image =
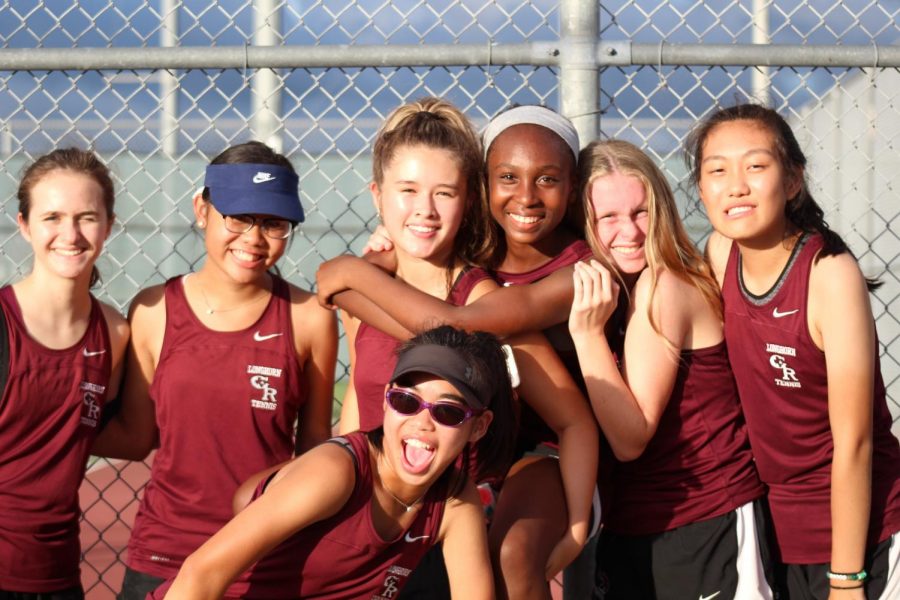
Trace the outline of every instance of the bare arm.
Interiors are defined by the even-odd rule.
[[[302,366],[303,388],[306,393],[306,399],[300,409],[296,448],[298,455],[331,437],[331,413],[334,389],[334,374],[337,357],[338,334],[336,321],[332,312],[319,306],[315,296],[291,286],[291,316],[293,324],[295,350],[299,359],[303,360]]]
[[[718,283],[721,289],[732,243],[732,240],[714,231],[710,236],[707,242],[704,254],[706,259],[709,264]]]
[[[348,500],[353,489],[355,476],[352,458],[345,450],[334,444],[324,444],[297,458],[282,469],[269,485],[264,494],[239,513],[218,532],[187,558],[167,594],[166,599],[219,599],[233,580],[279,543],[306,526],[336,514]]]
[[[107,401],[115,398],[119,391],[124,371],[124,361],[130,337],[130,327],[126,319],[115,309],[101,302],[101,308],[106,322],[110,340],[111,368],[110,381],[106,391]]]
[[[492,600],[494,596],[494,587],[483,512],[478,494],[473,484],[469,481],[459,498],[448,500],[441,526],[442,550],[449,578],[452,598],[458,598]]]
[[[344,289],[352,289],[362,293],[408,330],[418,332],[434,326],[435,322],[444,323],[469,330],[485,330],[501,336],[545,329],[566,320],[572,298],[571,266],[561,269],[540,281],[530,285],[505,287],[485,296],[477,302],[462,307],[450,305],[394,278],[362,259],[350,256],[342,256],[323,264],[317,275],[321,301]],[[338,297],[334,299],[340,307],[342,300]],[[509,310],[509,306],[517,306],[515,311]]]
[[[604,334],[604,326],[615,305],[617,292],[613,286],[610,274],[597,262],[590,267],[578,267],[575,276],[576,299],[573,304],[570,326],[594,413],[617,458],[624,461],[634,460],[640,456],[655,433],[672,391],[678,370],[678,353],[690,328],[692,307],[684,301],[692,293],[688,286],[669,273],[662,272],[653,301],[654,314],[665,339],[652,328],[647,310],[650,303],[650,272],[644,270],[633,291],[633,305],[627,327],[623,361],[625,374],[621,375]]]
[[[334,295],[332,299],[333,303],[360,321],[364,322],[400,340],[405,340],[413,337],[414,333],[402,325],[376,304],[355,290],[345,290]]]
[[[360,423],[358,404],[354,381],[354,373],[356,362],[355,341],[360,321],[342,312],[342,320],[345,332],[345,340],[347,344],[350,364],[350,374],[348,383],[342,403],[340,421],[338,425],[338,433],[342,435],[359,429]]]
[[[597,428],[586,401],[553,349],[541,333],[524,334],[510,340],[522,380],[518,393],[559,437],[559,464],[566,501],[569,522],[564,536],[549,555],[546,576],[552,577],[576,557],[587,538],[589,531],[592,499],[596,481],[599,447]]]
[[[130,311],[131,339],[126,352],[126,366],[120,395],[121,403],[119,411],[107,424],[94,443],[92,453],[96,455],[133,460],[141,460],[147,456],[157,442],[157,430],[154,404],[149,395],[149,391],[159,359],[165,322],[165,304],[162,286],[155,286],[139,293],[132,303]]]
[[[874,323],[865,282],[854,259],[847,253],[822,259],[814,266],[810,280],[809,307],[811,331],[814,340],[825,353],[828,387],[828,411],[834,446],[831,479],[832,544],[831,570],[835,572],[857,572],[863,568],[871,503],[872,431],[874,372],[877,357]],[[861,590],[837,592],[841,598],[864,597]]]

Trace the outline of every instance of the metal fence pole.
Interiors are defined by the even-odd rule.
[[[174,158],[177,153],[178,140],[177,135],[177,88],[178,82],[176,74],[170,70],[162,70],[158,73],[161,105],[160,141],[163,153]],[[160,31],[160,46],[165,47],[177,47],[179,35],[178,12],[180,0],[163,0],[161,9],[163,22]]]
[[[281,118],[281,103],[280,78],[274,69],[268,68],[256,69],[252,77],[253,127],[254,138],[262,141],[279,152],[283,152],[283,142],[280,122]],[[255,46],[278,46],[282,44],[281,29],[281,0],[254,0],[254,26],[253,41]]]
[[[599,35],[599,2],[595,0],[562,0],[559,7],[561,27],[560,72],[559,80],[561,112],[572,120],[578,132],[582,146],[595,139],[599,132],[599,72],[596,49]]]
[[[764,45],[770,43],[769,11],[770,0],[752,0],[752,16],[753,20],[752,39],[753,44]],[[759,65],[752,72],[752,93],[757,100],[768,103],[769,97],[770,74],[768,66]]]

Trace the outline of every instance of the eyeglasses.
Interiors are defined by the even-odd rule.
[[[248,214],[238,214],[236,215],[227,215],[223,216],[226,230],[232,233],[243,234],[248,232],[258,223],[263,234],[270,238],[279,240],[288,238],[291,234],[294,226],[292,222],[286,219],[265,217],[258,217]]]
[[[431,403],[424,400],[419,396],[408,390],[397,388],[392,388],[386,391],[385,398],[387,403],[396,413],[409,416],[417,414],[424,409],[428,409],[432,419],[438,424],[449,427],[459,427],[468,419],[480,415],[483,411],[466,408],[460,405],[448,402]]]

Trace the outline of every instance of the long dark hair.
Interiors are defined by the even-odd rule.
[[[823,237],[824,244],[815,261],[823,257],[845,253],[853,254],[841,236],[830,228],[824,218],[824,212],[810,192],[806,176],[807,159],[792,129],[785,119],[773,109],[758,104],[744,103],[715,111],[692,130],[685,142],[685,157],[692,181],[695,186],[699,185],[703,148],[712,130],[720,124],[738,121],[751,121],[768,130],[773,136],[776,155],[786,173],[800,177],[800,189],[796,196],[789,199],[785,206],[785,217],[799,230],[806,233],[818,233]],[[869,292],[881,287],[881,282],[876,278],[865,278]]]
[[[111,223],[114,219],[114,202],[115,198],[114,185],[108,168],[92,151],[75,148],[63,148],[54,150],[38,158],[24,170],[17,192],[18,210],[24,220],[28,219],[32,203],[32,193],[34,186],[47,175],[58,170],[65,170],[87,176],[100,186],[106,215]],[[101,280],[98,269],[94,265],[91,272],[90,285],[92,287]]]
[[[398,355],[419,345],[438,345],[453,349],[464,358],[473,371],[473,378],[480,382],[475,388],[491,390],[490,398],[483,399],[487,408],[493,412],[493,418],[485,434],[471,447],[467,444],[456,466],[452,466],[440,477],[439,482],[446,482],[450,497],[458,495],[465,485],[470,474],[479,482],[503,477],[512,461],[518,425],[518,410],[504,353],[496,336],[485,332],[469,332],[444,325],[419,334],[400,347]],[[368,434],[373,444],[381,451],[383,430],[380,428]]]

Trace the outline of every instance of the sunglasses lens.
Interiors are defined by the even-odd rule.
[[[458,426],[464,422],[466,418],[466,410],[456,404],[440,403],[432,407],[431,414],[435,421],[443,425],[453,427]]]
[[[415,396],[407,392],[399,390],[390,390],[387,395],[387,400],[392,409],[401,414],[408,415],[412,415],[418,413],[422,407],[420,400]]]

